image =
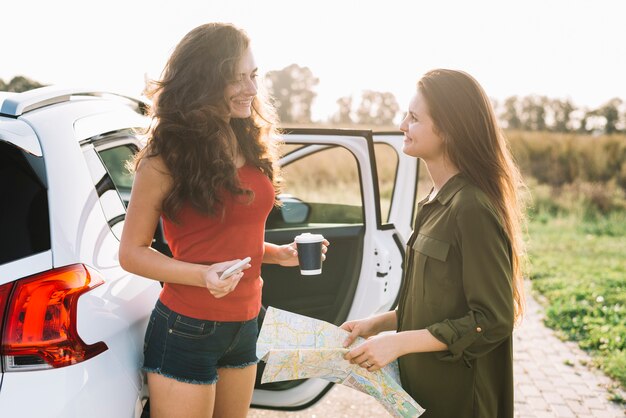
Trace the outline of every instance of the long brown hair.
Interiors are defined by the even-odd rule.
[[[520,193],[525,186],[520,172],[511,155],[505,138],[497,122],[491,102],[478,82],[466,72],[444,69],[436,69],[425,74],[418,83],[418,88],[429,108],[429,113],[438,133],[444,141],[444,151],[450,160],[468,179],[485,193],[493,204],[512,246],[513,292],[516,321],[522,316],[524,308],[524,300],[522,262],[524,247],[522,235],[522,227],[524,219],[524,211]]]
[[[241,189],[233,156],[237,147],[247,162],[257,167],[271,180],[278,193],[278,170],[276,166],[276,148],[275,111],[260,94],[253,99],[251,117],[243,119],[235,118],[228,119],[228,104],[224,95],[226,86],[234,79],[237,65],[251,43],[245,32],[229,24],[219,23],[208,23],[193,29],[180,41],[171,55],[158,81],[154,81],[146,94],[153,99],[151,114],[153,122],[148,133],[148,144],[137,156],[134,163],[136,169],[142,158],[161,156],[173,180],[173,187],[162,203],[162,211],[169,219],[176,220],[176,214],[184,202],[188,201],[200,212],[210,215],[218,214],[222,192],[229,192],[235,195],[251,195],[250,191]]]

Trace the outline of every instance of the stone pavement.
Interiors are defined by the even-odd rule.
[[[553,331],[543,325],[543,308],[531,295],[528,287],[526,312],[523,322],[514,332],[515,414],[515,418],[573,417],[578,418],[626,418],[626,408],[608,400],[608,388],[613,382],[599,371],[585,366],[591,363],[590,357],[571,342],[563,342],[556,337]],[[254,409],[249,410],[248,418],[351,418],[388,417],[388,413],[370,397],[357,391],[341,385],[335,385],[324,398],[311,408],[294,412],[282,412]]]
[[[537,417],[562,417],[625,418],[626,408],[608,400],[608,389],[613,384],[612,380],[596,369],[586,366],[591,363],[590,357],[573,342],[564,342],[557,338],[552,330],[543,325],[543,307],[531,296],[529,284],[526,291],[527,298],[526,314],[522,323],[514,332],[515,414],[516,418]]]

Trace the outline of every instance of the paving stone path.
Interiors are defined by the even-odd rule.
[[[625,418],[626,408],[608,400],[608,389],[614,382],[596,369],[586,366],[591,363],[590,357],[573,342],[564,342],[557,338],[552,330],[543,325],[544,311],[536,299],[530,296],[530,287],[527,291],[527,310],[523,323],[514,333],[515,414],[516,418],[537,417],[562,417]]]
[[[556,337],[553,331],[543,325],[543,309],[527,290],[527,310],[522,324],[514,331],[515,414],[515,418],[546,418],[550,417],[581,418],[626,418],[626,408],[609,400],[608,388],[612,385],[612,381],[600,372],[587,366],[591,362],[589,356],[577,347],[576,343],[562,341]],[[341,385],[335,385],[324,398],[311,408],[294,412],[280,412],[255,409],[250,410],[247,418],[352,418],[389,417],[388,413],[369,396]]]

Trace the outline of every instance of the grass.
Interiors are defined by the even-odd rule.
[[[529,224],[529,259],[533,289],[546,297],[546,325],[557,330],[566,338],[575,341],[592,355],[595,363],[608,375],[614,378],[626,388],[626,212],[616,212],[608,215],[585,219],[579,216],[536,216]]]

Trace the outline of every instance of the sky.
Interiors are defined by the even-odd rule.
[[[249,36],[260,74],[281,69],[293,63],[309,68],[319,80],[313,114],[314,120],[324,120],[337,110],[336,99],[345,96],[358,96],[362,90],[393,92],[402,109],[406,109],[420,75],[433,68],[450,68],[463,70],[474,76],[493,99],[501,101],[510,96],[544,95],[550,98],[570,99],[578,107],[596,108],[615,97],[626,100],[626,1],[618,0],[320,0],[311,1],[291,0],[111,0],[99,2],[80,0],[22,0],[3,4],[1,10],[0,78],[7,82],[16,75],[23,75],[45,84],[101,88],[137,96],[143,89],[145,77],[158,78],[168,57],[180,39],[195,26],[212,21],[230,22],[245,30]]]

